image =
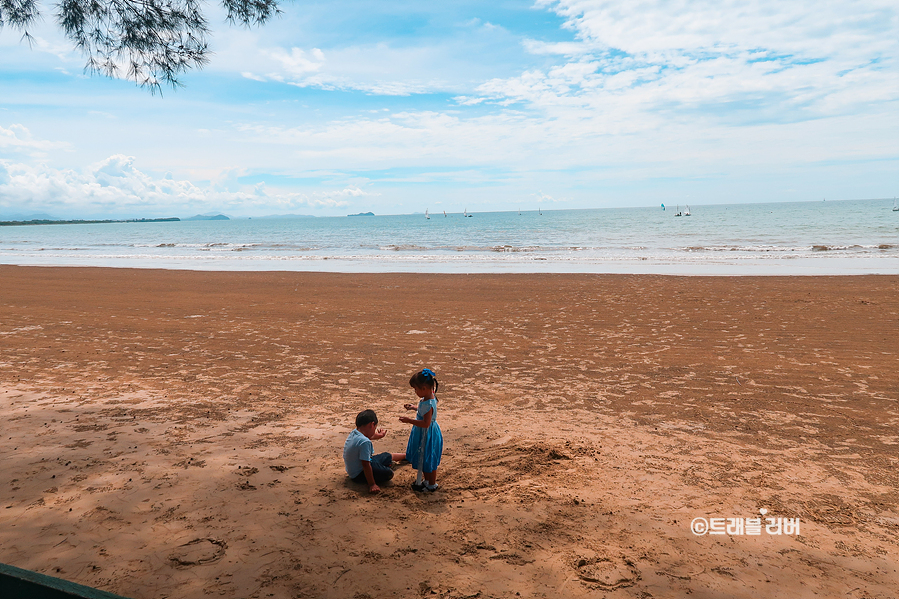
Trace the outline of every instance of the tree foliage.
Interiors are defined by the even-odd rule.
[[[180,87],[179,75],[193,68],[200,68],[208,62],[209,49],[207,39],[210,32],[202,4],[196,0],[61,0],[55,7],[55,19],[65,34],[87,57],[85,71],[130,79],[154,93],[165,86]],[[222,0],[229,23],[247,26],[263,24],[280,12],[277,0]],[[25,39],[32,41],[27,28],[42,16],[37,0],[0,0],[0,31],[5,25],[22,31]]]

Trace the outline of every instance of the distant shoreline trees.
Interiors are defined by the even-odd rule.
[[[174,88],[182,86],[179,76],[189,70],[203,67],[208,61],[209,49],[207,39],[210,30],[200,2],[196,0],[61,0],[55,7],[55,20],[67,37],[87,58],[85,71],[113,77],[129,79],[153,93],[161,92],[164,85]],[[262,25],[279,13],[278,0],[222,0],[229,24],[247,26]],[[38,0],[0,0],[0,30],[7,26],[23,32],[23,39],[31,43],[33,39],[28,30],[41,16]]]
[[[71,224],[98,224],[121,223],[147,223],[170,222],[177,222],[182,219],[175,217],[167,218],[147,218],[120,220],[64,220],[36,219],[25,221],[0,221],[0,226],[19,226],[42,225]]]

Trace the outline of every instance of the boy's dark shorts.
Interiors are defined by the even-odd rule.
[[[373,456],[370,463],[372,468],[372,472],[377,485],[388,481],[393,478],[394,473],[390,466],[392,462],[392,457],[389,451]],[[364,471],[351,480],[360,483],[367,484],[367,482]]]

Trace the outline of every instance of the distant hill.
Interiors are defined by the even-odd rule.
[[[182,219],[188,221],[201,221],[224,220],[231,220],[229,217],[222,214],[218,214],[214,215],[198,215],[191,217]]]
[[[372,212],[363,212],[365,213],[361,213],[346,215],[351,217],[362,216],[374,216],[376,215]]]
[[[64,220],[63,218],[44,213],[9,213],[0,215],[4,221],[35,221],[39,220],[56,221]]]

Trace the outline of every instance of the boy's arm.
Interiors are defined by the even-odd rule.
[[[371,463],[367,461],[362,461],[362,465],[366,480],[369,485],[371,493],[380,493],[380,488],[376,483],[374,477],[371,465]]]

